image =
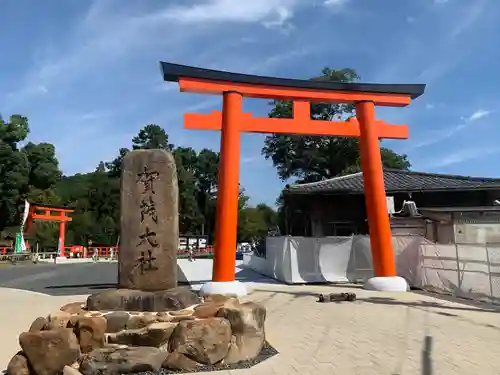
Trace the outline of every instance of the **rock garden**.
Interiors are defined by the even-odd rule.
[[[89,296],[87,300],[62,306],[59,311],[50,312],[46,317],[39,317],[19,337],[19,343],[22,350],[13,357],[8,365],[7,375],[77,375],[118,374],[147,372],[180,373],[249,367],[277,353],[266,341],[264,324],[267,310],[261,305],[253,302],[240,302],[237,298],[218,295],[203,297],[185,287],[177,287],[169,290],[154,292],[121,289],[106,291]]]

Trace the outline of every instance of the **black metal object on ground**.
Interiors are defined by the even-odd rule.
[[[343,302],[345,301],[352,302],[356,300],[356,294],[354,293],[333,293],[331,294],[320,294],[317,302],[325,303],[328,302]]]

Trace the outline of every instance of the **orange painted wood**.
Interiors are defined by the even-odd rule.
[[[51,215],[34,213],[31,216],[32,219],[37,220],[57,221],[72,221],[72,218],[70,217],[58,215]]]
[[[261,118],[253,117],[251,113],[241,113],[238,127],[240,132],[263,133],[283,133],[309,135],[358,137],[360,136],[359,123],[355,118],[348,121],[329,121],[311,120],[308,114],[304,119],[305,113],[298,115],[302,118],[287,119]],[[222,127],[222,113],[219,111],[214,111],[209,114],[184,114],[184,126],[186,129],[209,130],[215,130],[220,131]],[[408,139],[408,127],[405,125],[394,125],[388,124],[382,120],[376,120],[375,125],[377,130],[378,138],[397,139]]]
[[[215,82],[206,80],[187,78],[180,78],[179,83],[180,90],[184,92],[221,95],[225,92],[235,91],[240,93],[244,97],[267,99],[290,100],[306,100],[312,102],[337,103],[349,103],[354,104],[358,102],[367,100],[372,101],[379,106],[403,107],[409,105],[411,101],[410,95],[381,93],[338,91],[306,89],[272,86],[256,86],[249,84],[238,84],[230,82]]]
[[[66,220],[61,220],[59,222],[59,242],[58,247],[60,250],[59,256],[61,257],[65,257],[65,228]],[[65,212],[61,212],[61,218],[65,218],[66,219]]]
[[[213,270],[213,281],[220,282],[229,282],[235,280],[238,212],[239,184],[240,134],[239,127],[242,105],[242,97],[239,93],[231,92],[223,95],[223,110],[221,138],[217,207],[216,215],[217,219],[215,237],[216,244],[215,248]]]
[[[362,163],[366,206],[368,219],[371,251],[375,275],[382,277],[391,277],[397,275],[393,248],[392,243],[392,236],[387,206],[382,163],[379,141],[376,130],[375,107],[372,102],[361,102],[356,105],[356,113],[360,126],[360,147]]]
[[[213,130],[221,130],[221,140],[219,184],[217,207],[216,244],[214,256],[213,281],[233,281],[235,277],[235,260],[236,244],[240,147],[240,132],[271,133],[283,133],[307,135],[338,136],[359,137],[371,246],[375,276],[395,276],[396,272],[390,227],[385,194],[379,139],[383,138],[404,139],[408,138],[408,127],[404,125],[392,125],[375,119],[375,105],[384,106],[405,107],[412,101],[409,94],[389,94],[366,92],[345,92],[324,90],[242,84],[187,78],[180,78],[179,85],[182,92],[223,95],[223,112],[215,111],[209,114],[185,114],[184,127],[188,129]],[[293,119],[254,118],[251,113],[241,113],[243,97],[284,100],[293,100]],[[317,121],[311,119],[310,102],[335,103],[348,103],[356,105],[356,117],[344,122],[336,121]]]
[[[44,205],[31,204],[30,210],[31,209],[34,211],[39,211],[37,210],[44,211],[51,211],[59,213],[65,212],[66,213],[73,213],[74,211],[73,209],[65,208],[57,208],[42,206]]]

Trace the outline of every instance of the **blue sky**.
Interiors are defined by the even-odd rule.
[[[101,160],[110,161],[121,147],[129,147],[133,136],[147,123],[157,123],[165,128],[175,145],[219,149],[219,134],[215,132],[187,131],[183,129],[182,116],[184,112],[207,112],[220,107],[220,98],[179,93],[176,85],[163,82],[158,64],[159,60],[238,72],[299,78],[315,77],[323,67],[356,69],[364,81],[386,83],[427,83],[426,93],[407,108],[378,109],[378,118],[394,123],[409,124],[410,140],[383,142],[398,152],[407,153],[415,170],[481,176],[500,176],[496,159],[499,155],[500,62],[500,2],[496,0],[206,0],[137,1],[119,0],[74,1],[52,0],[3,0],[0,12],[0,113],[5,117],[17,112],[30,118],[30,141],[55,143],[62,169],[67,174],[92,171]],[[282,186],[272,165],[260,155],[264,135],[242,135],[241,181],[254,202],[273,203]],[[265,101],[247,101],[244,107],[264,117],[270,109]]]

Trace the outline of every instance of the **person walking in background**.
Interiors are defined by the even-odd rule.
[[[194,251],[193,247],[195,246],[191,245],[188,245],[188,258],[190,262],[191,262],[195,261],[194,255]]]

